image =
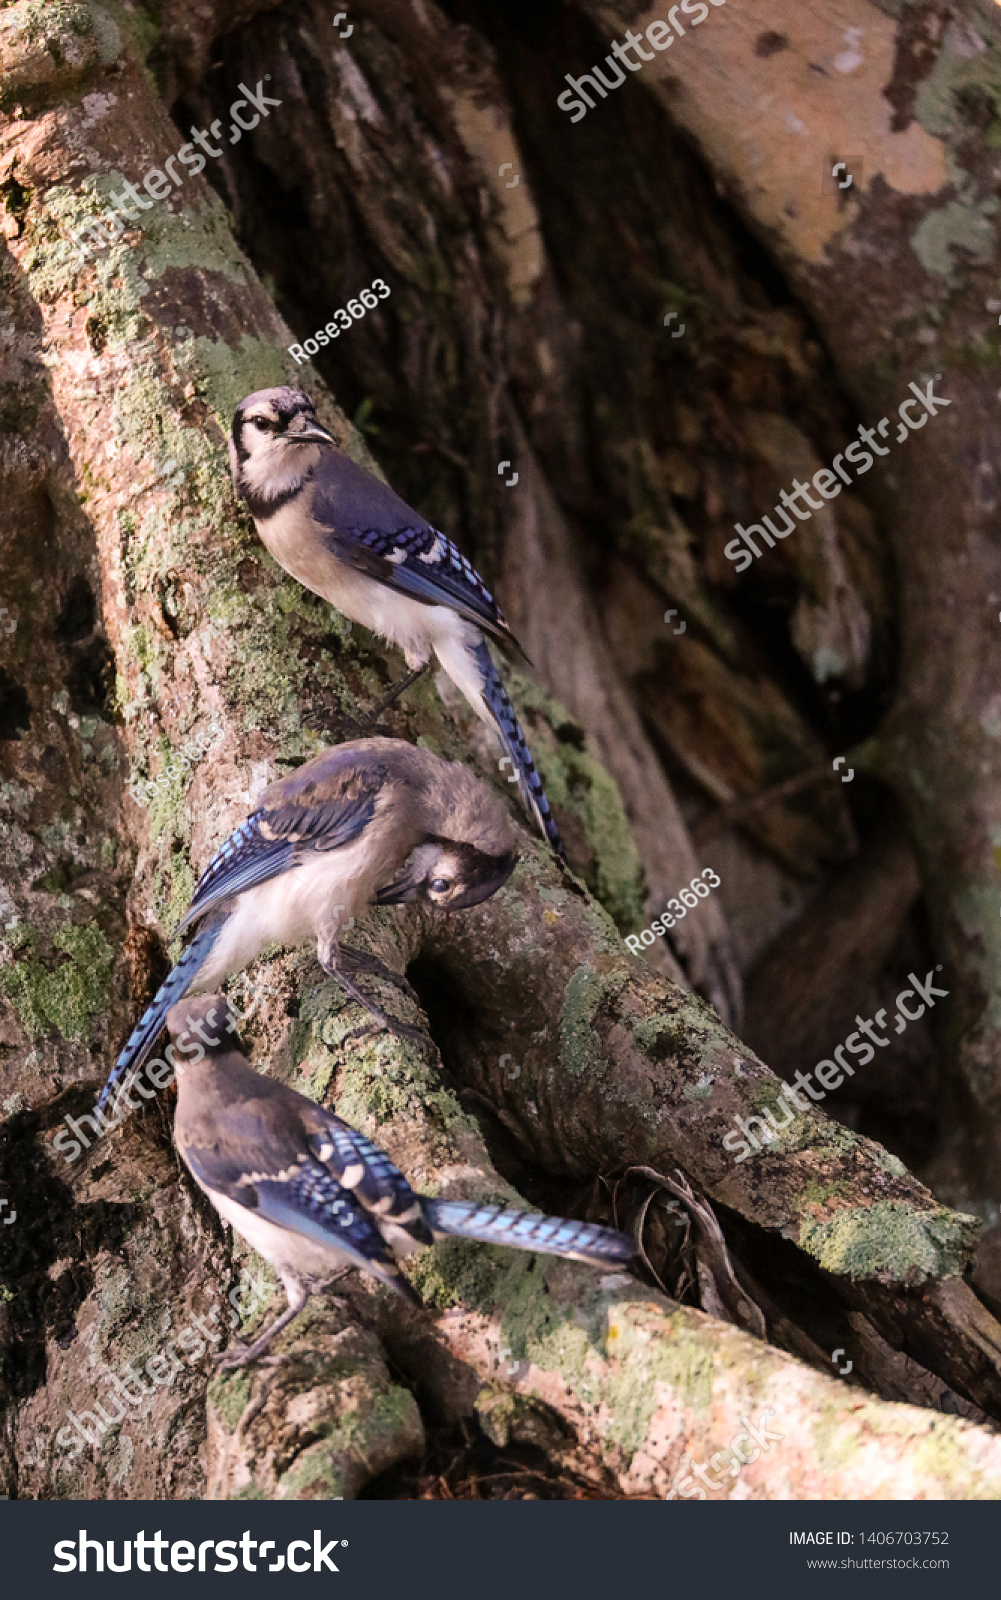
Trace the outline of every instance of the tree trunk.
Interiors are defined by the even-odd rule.
[[[479,1492],[691,1497],[678,1486],[751,1421],[781,1437],[718,1492],[759,1498],[964,1497],[1001,1494],[1001,1284],[967,1207],[994,1221],[999,1115],[993,1040],[994,697],[986,662],[997,592],[979,303],[995,253],[982,128],[995,52],[987,6],[911,8],[898,22],[868,4],[769,1],[766,21],[727,4],[572,126],[554,97],[641,17],[632,5],[373,1],[342,42],[322,7],[241,2],[200,11],[166,2],[155,34],[94,4],[0,12],[7,345],[0,687],[3,1187],[1,1490],[17,1498],[312,1497]],[[496,898],[457,917],[394,908],[370,915],[353,936],[412,979],[423,1049],[384,1035],[346,1042],[359,1017],[305,949],[261,959],[245,1039],[257,1065],[335,1109],[382,1144],[420,1190],[508,1198],[634,1227],[644,1249],[638,1274],[613,1273],[451,1241],[415,1259],[421,1312],[352,1275],[284,1334],[282,1367],[211,1376],[209,1359],[259,1286],[245,1324],[263,1325],[273,1275],[218,1220],[177,1162],[160,1102],[70,1163],[51,1143],[67,1116],[81,1119],[177,946],[167,947],[199,873],[265,783],[311,755],[355,729],[400,662],[277,569],[231,494],[224,445],[235,403],[249,390],[302,382],[337,439],[461,542],[496,590],[534,665],[509,681],[570,852],[568,873],[524,830],[518,871]],[[912,379],[952,401],[924,434],[738,578],[722,547],[793,481],[830,463],[862,420],[894,415]],[[770,1139],[764,1121],[789,1075],[833,1051],[854,1017],[935,968],[949,997],[844,1088],[835,1119],[810,1106]],[[215,118],[223,155],[85,260],[68,236]],[[392,733],[471,764],[506,793],[493,742],[443,681],[424,681],[385,715]],[[204,1351],[109,1423],[110,1372],[141,1367],[199,1324]],[[380,274],[392,296],[307,367],[287,353]],[[708,854],[723,883],[642,957],[624,945],[687,886]],[[259,82],[280,104],[238,140],[223,109]],[[866,152],[847,201],[826,179],[831,161]],[[176,753],[200,734],[209,749],[182,773]],[[844,750],[859,778],[817,777]]]

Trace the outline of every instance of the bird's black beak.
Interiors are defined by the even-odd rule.
[[[290,424],[285,437],[291,442],[325,442],[335,446],[335,441],[329,432],[320,425],[316,419],[297,418]]]
[[[510,877],[518,861],[517,853],[492,857],[467,846],[453,846],[454,851],[462,854],[464,862],[461,880],[467,885],[439,908],[451,911],[477,905],[491,897]],[[407,868],[391,883],[375,892],[375,903],[382,905],[412,903],[416,901],[430,902],[427,886],[430,879],[434,877],[437,865],[437,851],[433,851],[430,866],[425,852],[418,850]]]
[[[414,850],[409,861],[396,879],[376,892],[375,903],[383,905],[409,903],[426,897],[423,891],[431,870],[438,861],[439,851],[435,843],[425,842]]]
[[[377,905],[385,905],[411,903],[420,897],[420,890],[426,879],[426,873],[418,866],[403,874],[393,882],[377,891],[374,898]]]
[[[461,894],[450,900],[446,909],[451,910],[466,908],[478,905],[492,896],[508,881],[518,861],[517,853],[501,857],[480,856],[475,878]]]

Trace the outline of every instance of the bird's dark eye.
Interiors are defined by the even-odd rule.
[[[441,894],[446,892],[450,886],[449,880],[439,877],[430,881],[430,889],[435,893]]]
[[[270,432],[278,426],[271,419],[265,418],[255,418],[254,421],[257,427],[266,432]]]

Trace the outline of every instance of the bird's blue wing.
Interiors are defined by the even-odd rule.
[[[197,1180],[212,1194],[226,1196],[255,1217],[263,1218],[289,1233],[299,1235],[339,1252],[410,1298],[416,1298],[398,1269],[394,1253],[372,1216],[326,1167],[300,1150],[297,1157],[289,1162],[287,1149],[270,1149],[266,1142],[257,1144],[220,1138],[183,1141],[182,1156]],[[299,1142],[292,1129],[293,1143]]]
[[[200,878],[189,907],[177,931],[181,934],[219,902],[287,871],[301,859],[305,849],[324,851],[335,849],[356,839],[374,816],[375,800],[372,795],[355,795],[314,806],[287,803],[257,811],[226,839]]]
[[[384,1152],[369,1139],[331,1113],[324,1112],[321,1129],[311,1134],[308,1142],[311,1154],[334,1176],[344,1189],[350,1191],[360,1205],[374,1217],[406,1227],[418,1242],[430,1243],[430,1236],[423,1227],[421,1201],[404,1176]],[[410,1227],[416,1223],[416,1232]]]
[[[256,1214],[290,1232],[296,1233],[338,1250],[412,1300],[417,1299],[398,1267],[394,1253],[379,1228],[376,1220],[326,1168],[317,1162],[306,1162],[292,1174],[273,1178],[255,1178]]]
[[[329,1110],[268,1080],[248,1074],[246,1088],[237,1085],[223,1123],[199,1122],[196,1144],[189,1131],[182,1134],[184,1158],[207,1187],[253,1207],[266,1185],[272,1205],[303,1207],[303,1232],[322,1225],[337,1240],[348,1209],[368,1218],[378,1232],[387,1223],[408,1233],[416,1244],[431,1244],[433,1238],[423,1221],[422,1201],[384,1151]],[[262,1214],[271,1215],[262,1203]]]
[[[286,840],[267,840],[259,832],[259,817],[255,814],[236,829],[225,841],[211,861],[199,880],[192,900],[177,931],[181,935],[196,921],[221,900],[273,877],[288,869],[292,862],[293,846]]]
[[[446,605],[498,637],[514,641],[501,610],[479,575],[461,552],[446,536],[434,529],[387,486],[342,455],[321,463],[317,470],[311,510],[314,521],[322,528],[326,545],[338,559],[395,590],[427,604]]]

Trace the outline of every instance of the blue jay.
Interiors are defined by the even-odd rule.
[[[354,983],[345,968],[375,972],[404,988],[409,986],[374,957],[338,944],[339,930],[369,904],[423,903],[450,910],[481,904],[505,883],[515,867],[514,837],[504,804],[469,768],[397,739],[371,738],[328,749],[264,790],[256,811],[229,836],[203,872],[178,932],[199,928],[129,1038],[98,1100],[98,1114],[148,1057],[170,1007],[188,993],[217,988],[228,974],[241,970],[272,940],[292,945],[315,936],[320,965],[385,1027],[412,1039],[424,1037],[383,1015]]]
[[[226,999],[218,994],[174,1005],[166,1020],[179,1052],[195,1056],[178,1067],[178,1098],[173,1134],[179,1155],[220,1216],[276,1268],[287,1293],[287,1308],[249,1347],[229,1351],[220,1364],[233,1367],[257,1359],[312,1295],[348,1268],[362,1268],[415,1303],[421,1303],[397,1265],[398,1258],[445,1236],[457,1236],[599,1264],[627,1261],[637,1253],[632,1239],[606,1227],[494,1205],[432,1199],[415,1193],[403,1175],[377,1146],[335,1115],[290,1088],[253,1071],[234,1038],[236,1024]],[[204,1045],[188,1043],[195,1028]]]
[[[487,586],[456,547],[382,482],[338,450],[332,437],[318,422],[309,396],[289,386],[253,392],[240,403],[234,415],[229,450],[234,491],[247,502],[261,539],[276,561],[303,585],[324,597],[346,616],[402,648],[410,672],[383,703],[383,707],[423,671],[433,652],[479,718],[497,730],[511,761],[523,801],[560,857],[564,854],[561,838],[515,713],[480,630],[520,650]]]

